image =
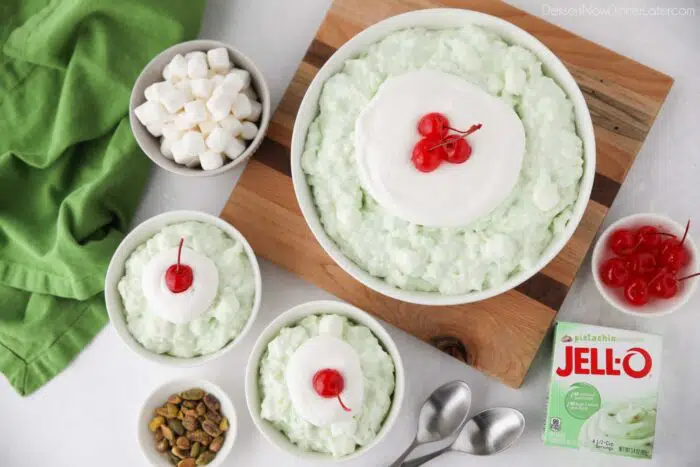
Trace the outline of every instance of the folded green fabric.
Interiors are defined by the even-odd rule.
[[[130,131],[127,114],[130,89],[143,66],[162,49],[197,35],[205,2],[201,0],[1,0],[0,5],[0,243],[0,369],[22,396],[34,391],[60,372],[103,326],[107,319],[102,291],[105,271],[111,256],[126,231],[148,175],[149,161],[139,150]]]

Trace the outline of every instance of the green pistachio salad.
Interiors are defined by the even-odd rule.
[[[209,354],[219,350],[238,336],[250,317],[256,296],[255,277],[252,264],[241,242],[233,238],[214,225],[192,221],[169,225],[135,249],[125,263],[125,273],[117,285],[122,299],[127,326],[130,333],[141,345],[152,352],[186,358]]]
[[[269,343],[260,363],[259,372],[259,384],[261,395],[261,417],[270,422],[293,443],[304,450],[330,454],[335,457],[343,457],[372,442],[377,436],[390,410],[395,386],[395,369],[393,360],[370,329],[335,313],[307,316],[297,324],[284,328]]]
[[[537,55],[519,45],[510,45],[494,32],[472,25],[454,29],[433,30],[414,28],[392,33],[344,64],[342,70],[325,81],[318,105],[318,114],[308,129],[301,163],[323,228],[345,255],[363,269],[400,289],[458,294],[498,287],[513,275],[534,266],[548,246],[565,230],[578,197],[584,164],[582,139],[576,133],[574,106],[560,85],[546,74]],[[418,123],[435,112],[448,124],[438,129]],[[460,144],[443,145],[449,133]]]

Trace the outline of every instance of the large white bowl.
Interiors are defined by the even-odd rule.
[[[334,261],[349,274],[368,287],[382,294],[407,302],[428,305],[453,305],[479,301],[498,295],[519,285],[537,273],[557,255],[572,236],[583,215],[589,199],[595,174],[596,151],[593,127],[589,111],[579,87],[565,66],[549,49],[533,36],[515,25],[496,17],[472,11],[459,9],[429,9],[411,12],[392,17],[378,23],[361,32],[336,51],[320,70],[310,85],[300,106],[294,126],[291,148],[291,166],[295,193],[306,221],[317,240]],[[577,131],[584,144],[584,167],[579,196],[574,206],[572,215],[563,233],[550,244],[538,262],[531,268],[514,275],[500,286],[481,291],[454,295],[446,295],[435,292],[408,291],[392,286],[382,279],[371,275],[345,256],[323,228],[301,165],[301,158],[309,125],[317,115],[318,102],[323,85],[333,75],[340,71],[345,61],[356,56],[370,45],[397,30],[413,27],[425,27],[435,29],[460,27],[468,24],[475,24],[497,33],[510,43],[521,45],[536,54],[544,65],[546,74],[554,78],[567,94],[574,106]]]
[[[208,464],[209,467],[220,467],[231,450],[237,436],[237,415],[233,404],[230,398],[220,387],[209,381],[196,379],[182,379],[166,383],[155,389],[145,401],[140,411],[136,428],[137,438],[144,457],[148,460],[150,465],[157,467],[172,467],[171,463],[156,450],[154,437],[147,427],[154,416],[154,410],[164,405],[169,396],[193,388],[199,388],[217,397],[221,405],[221,412],[229,421],[229,427],[223,444],[213,461]]]
[[[313,301],[296,306],[286,311],[276,318],[261,334],[254,345],[247,364],[245,382],[246,402],[251,416],[256,426],[266,439],[276,447],[284,452],[308,461],[319,460],[330,462],[344,461],[357,458],[379,443],[391,429],[397,419],[403,401],[405,389],[405,380],[404,367],[397,347],[391,337],[378,321],[362,310],[346,303],[334,301]],[[332,313],[344,316],[354,322],[368,327],[391,357],[394,363],[396,382],[391,407],[376,438],[368,445],[347,456],[336,458],[328,454],[305,451],[295,445],[270,423],[261,417],[261,402],[259,384],[259,364],[269,342],[277,336],[282,328],[295,325],[308,315]]]
[[[261,276],[258,263],[255,254],[244,236],[230,224],[217,217],[202,212],[181,210],[167,212],[153,217],[140,224],[135,228],[124,238],[115,252],[109,264],[105,280],[105,299],[109,317],[118,335],[129,348],[142,357],[160,364],[182,367],[190,367],[205,363],[222,355],[233,348],[245,335],[250,329],[257,315],[261,301]],[[252,309],[248,320],[237,337],[217,351],[209,354],[191,358],[183,358],[151,352],[141,345],[130,333],[127,327],[122,300],[117,288],[117,284],[124,274],[124,266],[127,259],[135,249],[156,234],[163,228],[169,225],[188,221],[196,221],[214,225],[236,240],[240,241],[250,261],[255,283],[255,296]]]

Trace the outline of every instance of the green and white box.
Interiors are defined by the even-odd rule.
[[[654,441],[661,366],[662,340],[660,336],[631,331],[573,323],[559,322],[555,328],[553,358],[545,428],[543,437],[545,444],[590,450],[622,456],[647,459],[652,457]]]

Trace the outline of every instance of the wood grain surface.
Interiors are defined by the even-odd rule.
[[[274,115],[267,138],[243,174],[221,215],[247,237],[256,253],[328,291],[514,387],[521,385],[534,356],[557,313],[596,234],[656,116],[673,82],[671,78],[511,6],[495,0],[335,0]],[[533,34],[563,60],[579,84],[590,109],[596,133],[597,169],[592,196],[584,216],[573,237],[560,254],[539,273],[516,289],[483,302],[461,306],[429,307],[408,304],[374,292],[354,280],[332,261],[316,241],[301,215],[292,187],[289,149],[295,116],[306,89],[318,70],[337,48],[363,29],[388,17],[418,8],[449,7],[476,10],[506,19]]]

